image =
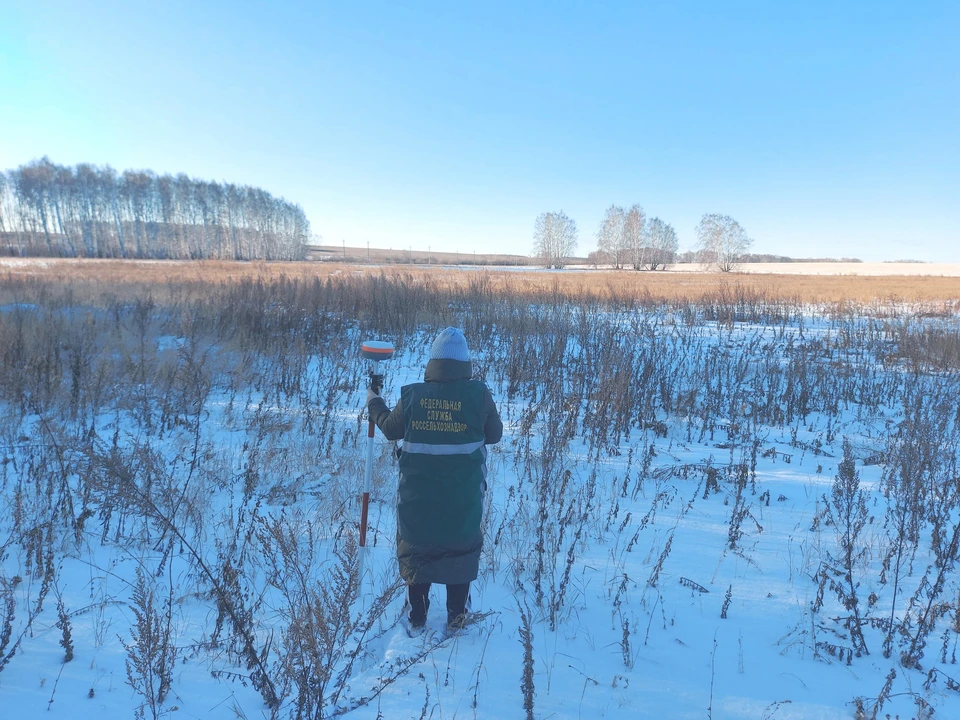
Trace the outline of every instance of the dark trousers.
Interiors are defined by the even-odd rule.
[[[463,584],[446,584],[446,604],[448,621],[451,621],[465,613],[467,600],[469,593],[470,583]],[[408,597],[411,608],[410,617],[411,621],[422,621],[426,619],[428,598],[431,584],[424,583],[422,584],[412,584],[408,586]]]

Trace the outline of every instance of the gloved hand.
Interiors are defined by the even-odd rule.
[[[369,387],[367,391],[366,403],[368,406],[372,399],[380,397],[378,393]]]

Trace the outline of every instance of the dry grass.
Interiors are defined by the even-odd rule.
[[[322,279],[373,274],[402,278],[414,284],[463,288],[479,283],[491,290],[504,290],[532,296],[553,295],[582,299],[683,303],[710,300],[737,302],[871,303],[879,302],[960,304],[960,278],[933,276],[834,276],[685,273],[649,273],[567,270],[555,272],[491,269],[458,269],[415,266],[379,266],[305,262],[289,263],[197,261],[142,261],[63,259],[5,261],[0,269],[0,287],[5,302],[14,300],[9,289],[28,279],[61,286],[69,284],[80,296],[136,296],[145,290],[199,289],[210,284],[227,284],[243,279]]]
[[[935,621],[954,614],[958,508],[956,424],[960,346],[955,322],[923,322],[910,315],[867,323],[852,302],[923,301],[922,311],[957,312],[957,279],[818,277],[567,271],[559,272],[294,264],[34,260],[0,263],[0,433],[12,470],[1,478],[11,511],[1,525],[21,588],[0,576],[0,671],[26,640],[47,595],[60,596],[59,567],[71,568],[78,544],[115,549],[156,577],[157,605],[123,595],[125,625],[145,619],[136,630],[112,633],[132,640],[133,686],[145,700],[165,682],[164,632],[181,658],[197,656],[217,679],[253,684],[270,713],[311,716],[370,706],[403,675],[430,671],[430,643],[408,656],[375,656],[399,615],[390,584],[365,597],[363,613],[341,600],[360,594],[352,534],[362,429],[358,406],[365,380],[354,344],[359,336],[388,337],[414,363],[437,328],[459,323],[478,348],[478,367],[499,396],[516,443],[493,458],[516,482],[500,503],[489,505],[485,579],[515,589],[523,656],[516,658],[527,715],[534,715],[533,609],[550,644],[554,627],[572,627],[592,576],[612,605],[608,628],[596,628],[597,652],[619,654],[629,670],[659,623],[677,615],[664,578],[692,542],[678,526],[693,503],[722,503],[730,528],[716,550],[749,564],[761,526],[753,512],[768,491],[756,459],[831,452],[847,432],[887,465],[876,491],[889,497],[891,511],[871,510],[880,521],[829,568],[820,552],[843,552],[837,521],[816,526],[797,573],[821,567],[818,599],[791,635],[815,656],[865,665],[849,637],[853,582],[876,588],[876,600],[860,606],[865,647],[885,648],[903,668],[903,680],[885,685],[881,697],[921,686],[920,661],[935,669]],[[675,442],[688,450],[713,444],[715,431],[729,451],[692,464],[668,458]],[[381,462],[378,497],[387,513],[392,501],[388,462]],[[608,569],[589,568],[599,543],[614,549]],[[792,300],[835,302],[823,308],[797,307]],[[868,542],[872,563],[855,562],[863,542]],[[59,614],[89,601],[68,595]],[[889,566],[886,584],[867,573]],[[885,416],[899,422],[873,436]],[[89,312],[89,301],[107,306],[108,312]],[[109,596],[104,583],[90,598]]]

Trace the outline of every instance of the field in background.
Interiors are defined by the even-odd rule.
[[[811,263],[797,262],[795,263],[745,263],[739,269],[746,273],[783,274],[817,275],[882,276],[929,276],[960,277],[960,263],[900,263],[896,262],[884,263],[869,262],[855,263]],[[676,271],[683,266],[673,266]]]
[[[500,266],[537,268],[542,262],[537,258],[525,255],[488,254],[470,252],[436,252],[417,250],[371,249],[327,245],[323,246],[308,246],[307,260],[340,263],[365,264]],[[880,262],[811,262],[797,261],[788,263],[766,262],[744,263],[739,266],[740,273],[823,275],[861,275],[876,276],[905,275],[960,276],[960,263]],[[679,263],[667,266],[666,272],[700,272],[710,269],[697,263]],[[569,258],[567,267],[605,271],[612,271],[608,265],[593,266],[584,258]]]
[[[36,261],[10,264],[0,277],[0,707],[13,716],[177,717],[233,718],[648,717],[788,720],[901,717],[948,718],[960,716],[960,568],[960,338],[956,295],[944,278],[839,278],[425,269],[300,265]],[[390,338],[396,345],[383,393],[394,402],[402,385],[421,377],[433,336],[448,323],[465,328],[478,375],[490,385],[505,422],[504,441],[490,449],[481,576],[474,586],[475,624],[458,636],[444,636],[441,592],[425,635],[410,638],[400,625],[404,607],[394,559],[396,469],[393,445],[377,438],[368,575],[357,572],[358,487],[363,474],[365,369],[356,354],[361,338]]]
[[[243,278],[280,279],[321,279],[372,274],[461,289],[479,282],[492,288],[516,293],[559,294],[571,298],[617,299],[644,302],[675,302],[700,301],[713,298],[720,302],[776,301],[820,303],[960,303],[960,277],[923,275],[828,275],[684,272],[641,273],[625,271],[507,269],[494,267],[440,267],[389,265],[350,265],[339,263],[267,263],[263,262],[71,260],[53,259],[9,259],[0,261],[0,278],[33,278],[71,284],[79,292],[135,293],[171,283],[187,285],[236,281]],[[867,264],[851,264],[850,268],[873,267]],[[915,267],[907,263],[897,268]]]
[[[406,264],[429,265],[535,266],[538,261],[526,255],[480,253],[472,252],[443,252],[426,250],[361,248],[346,246],[324,245],[307,246],[306,258],[312,261],[337,262],[360,264]]]

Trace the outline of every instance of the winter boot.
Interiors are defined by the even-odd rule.
[[[427,614],[430,604],[429,594],[430,584],[408,585],[408,594],[407,607],[409,611],[407,618],[409,626],[412,630],[417,630],[421,629],[425,626]]]
[[[469,593],[469,583],[460,585],[447,585],[447,631],[449,635],[460,630],[467,624],[471,608],[471,601]]]

